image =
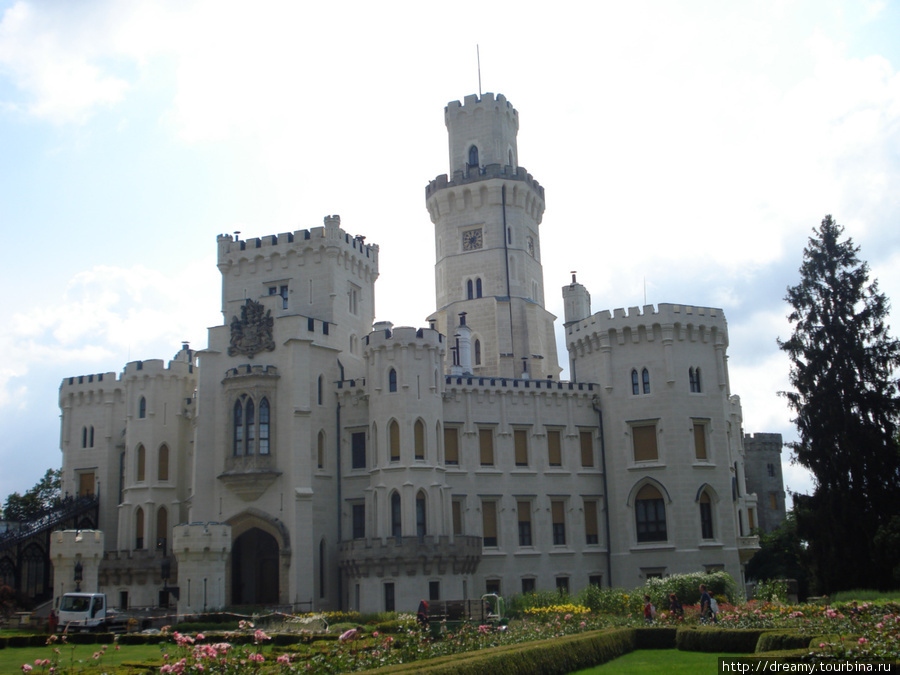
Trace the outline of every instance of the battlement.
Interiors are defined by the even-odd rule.
[[[619,330],[655,324],[705,325],[725,330],[726,323],[722,309],[689,306],[666,303],[661,303],[657,306],[649,304],[642,307],[618,308],[612,311],[604,310],[580,321],[575,322],[566,328],[567,335],[573,336],[582,331],[596,331]]]
[[[191,361],[185,359],[186,354],[188,359],[193,359],[193,352],[183,348],[167,366],[162,359],[155,359],[129,362],[120,375],[114,372],[65,377],[60,386],[60,395],[82,393],[93,390],[101,390],[123,384],[125,378],[146,377],[153,377],[161,375],[181,377],[195,373],[195,367]]]
[[[464,97],[464,103],[460,104],[458,100],[450,102],[445,107],[445,117],[453,113],[466,109],[472,109],[478,107],[489,107],[494,104],[500,109],[510,112],[517,119],[519,114],[516,110],[503,94],[494,94],[490,92],[485,92],[479,99],[478,95],[472,94]]]
[[[431,328],[396,327],[392,328],[389,323],[378,323],[375,329],[365,337],[365,345],[370,348],[387,347],[398,345],[403,345],[419,347],[428,347],[439,349],[443,347],[445,339],[441,333]]]
[[[450,393],[457,389],[493,391],[498,393],[512,391],[560,393],[576,395],[593,396],[599,393],[600,386],[594,383],[565,381],[542,379],[487,377],[468,375],[446,375],[445,380],[445,392]]]
[[[778,433],[770,433],[758,432],[754,434],[745,433],[743,437],[745,453],[750,452],[775,452],[780,453],[784,445],[782,435]]]
[[[544,196],[544,189],[523,166],[514,167],[507,165],[489,164],[482,167],[473,167],[466,171],[455,171],[451,181],[446,173],[439,175],[426,186],[426,199],[440,190],[497,178],[509,180],[521,181],[530,188],[543,200]]]
[[[268,257],[277,253],[285,255],[290,251],[300,253],[304,250],[316,250],[323,246],[343,248],[346,254],[355,255],[368,260],[377,268],[379,247],[373,244],[366,244],[363,236],[350,234],[340,228],[340,215],[329,215],[324,218],[324,226],[241,240],[230,234],[221,234],[217,236],[219,265],[233,263],[242,259],[249,259],[259,256]]]
[[[225,374],[225,379],[252,376],[257,376],[278,377],[278,368],[270,365],[244,364],[227,370]]]
[[[151,359],[140,361],[134,361],[127,363],[123,372],[123,377],[129,377],[133,378],[140,377],[153,377],[162,375],[175,376],[186,376],[194,373],[195,369],[193,363],[188,363],[178,360],[169,361],[167,366],[163,359]]]

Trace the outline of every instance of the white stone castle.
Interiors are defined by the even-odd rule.
[[[545,307],[539,226],[545,209],[544,188],[518,163],[518,113],[502,95],[485,94],[446,106],[451,172],[428,183],[425,202],[435,229],[436,308],[422,329],[372,322],[380,248],[343,231],[339,216],[327,216],[322,227],[241,240],[226,234],[217,237],[224,323],[209,329],[208,347],[196,352],[186,346],[167,364],[160,360],[129,362],[122,371],[68,378],[60,385],[64,490],[100,498],[93,546],[103,548],[94,585],[122,607],[166,604],[169,588],[179,588],[178,611],[195,612],[236,605],[290,606],[300,610],[414,611],[419,600],[468,598],[558,588],[574,593],[589,585],[633,587],[656,575],[724,569],[742,583],[744,562],[755,552],[756,495],[746,492],[740,401],[729,392],[727,326],[722,310],[669,304],[591,313],[589,292],[573,278],[563,289],[570,381],[560,381],[553,317]],[[69,573],[55,574],[54,595],[73,589]],[[171,562],[171,578],[161,577],[161,560]]]

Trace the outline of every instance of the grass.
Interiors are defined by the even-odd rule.
[[[120,665],[125,661],[132,662],[142,662],[155,659],[162,666],[160,645],[127,645],[116,651],[114,645],[106,645],[107,649],[99,663],[108,667]],[[26,647],[8,648],[0,650],[0,673],[21,673],[21,666],[26,663],[34,665],[36,659],[52,659],[54,655],[50,646]],[[59,664],[63,672],[67,672],[73,662],[77,673],[89,666],[98,663],[92,656],[104,645],[57,645],[60,650]],[[40,668],[36,667],[33,672],[40,672]]]
[[[656,674],[673,675],[695,675],[699,673],[711,673],[718,672],[718,659],[722,657],[735,657],[739,655],[681,651],[673,649],[666,650],[640,650],[629,653],[600,666],[578,671],[574,675],[638,675]]]
[[[829,598],[832,603],[839,602],[850,602],[854,600],[861,602],[886,601],[900,601],[900,589],[892,591],[862,590],[854,590],[838,592]]]

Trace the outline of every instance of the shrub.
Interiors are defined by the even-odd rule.
[[[651,596],[651,601],[659,607],[668,607],[668,595],[674,592],[680,601],[684,604],[694,605],[699,603],[700,595],[699,586],[704,583],[711,594],[717,597],[724,597],[728,602],[733,604],[737,599],[737,586],[735,580],[726,572],[719,572],[711,573],[700,572],[688,574],[676,574],[661,578],[652,578],[647,580],[641,592]]]
[[[809,635],[804,635],[791,631],[767,631],[760,636],[756,646],[755,652],[760,653],[778,651],[804,649],[810,644],[810,639]]]
[[[636,628],[636,649],[674,649],[676,645],[677,628],[648,628]]]
[[[680,628],[677,633],[676,640],[677,649],[685,651],[708,652],[739,653],[748,654],[754,652],[760,637],[765,631],[758,629],[723,629],[709,627],[711,628]]]
[[[788,599],[788,587],[787,580],[783,579],[774,579],[770,580],[764,580],[757,583],[753,598],[762,602],[777,602],[786,603]]]

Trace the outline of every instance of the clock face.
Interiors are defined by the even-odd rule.
[[[482,230],[480,229],[475,229],[463,231],[462,238],[463,250],[466,251],[481,249],[483,245],[483,239]]]

